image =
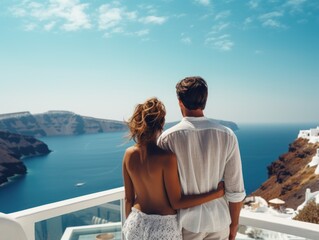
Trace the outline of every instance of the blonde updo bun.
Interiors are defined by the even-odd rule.
[[[165,122],[165,118],[166,112],[164,104],[156,98],[151,98],[147,100],[142,104],[137,105],[131,118],[127,122],[130,131],[129,138],[134,140],[138,144],[142,145],[146,144],[155,137],[158,132],[162,130]]]

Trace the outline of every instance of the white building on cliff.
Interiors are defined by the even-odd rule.
[[[319,204],[319,191],[313,192],[308,188],[307,187],[305,194],[305,200],[302,204],[297,207],[297,210],[298,212],[302,210],[307,203],[311,200],[314,200],[315,202],[315,203]]]
[[[316,176],[317,175],[319,174],[319,148],[318,148],[315,156],[312,157],[312,161],[307,165],[310,167],[317,166],[315,172]]]
[[[317,128],[306,130],[300,130],[298,136],[298,138],[303,138],[308,139],[310,143],[314,143],[319,142],[319,125]]]

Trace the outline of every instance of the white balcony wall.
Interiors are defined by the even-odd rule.
[[[9,215],[17,220],[21,224],[25,231],[29,240],[35,240],[35,223],[70,213],[78,211],[110,202],[124,199],[124,188],[123,187],[96,193],[74,198],[62,201],[40,206],[9,214]]]
[[[35,223],[70,213],[118,200],[124,201],[124,187],[114,189],[92,194],[41,206],[13,213],[8,214],[20,223],[28,236],[28,240],[35,240]],[[297,221],[289,219],[278,218],[278,217],[267,216],[261,213],[242,211],[240,218],[240,224],[244,225],[288,234],[293,235],[307,239],[319,240],[319,224],[314,224]],[[124,222],[124,211],[123,204],[121,204],[121,221]],[[62,234],[60,231],[59,236]]]

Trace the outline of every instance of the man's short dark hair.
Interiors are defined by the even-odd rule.
[[[194,77],[187,77],[177,83],[176,87],[176,91],[178,99],[182,101],[183,105],[189,110],[194,110],[199,109],[204,110],[205,108],[206,103],[208,94],[208,89],[206,81],[202,78],[197,76],[192,76]]]

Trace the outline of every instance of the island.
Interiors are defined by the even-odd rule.
[[[121,121],[102,119],[90,117],[82,116],[69,111],[64,111],[49,111],[45,113],[37,114],[32,114],[29,112],[20,112],[5,114],[0,114],[0,130],[9,132],[38,137],[51,136],[78,135],[83,134],[124,131],[128,128],[125,123]]]

